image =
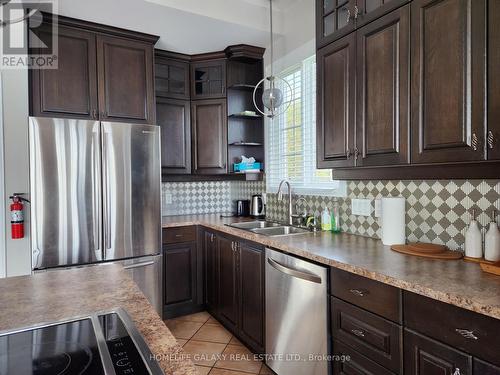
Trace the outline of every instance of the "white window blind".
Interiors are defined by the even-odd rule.
[[[345,183],[332,180],[331,170],[316,170],[316,67],[315,56],[305,60],[300,64],[290,68],[278,75],[292,86],[292,93],[284,87],[280,87],[284,93],[284,106],[290,105],[285,113],[267,122],[267,160],[266,173],[268,191],[276,190],[281,180],[288,179],[292,184],[293,189],[297,192],[303,194],[332,195],[345,195]]]

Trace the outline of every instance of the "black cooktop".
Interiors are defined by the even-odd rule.
[[[144,341],[130,319],[123,310],[81,319],[32,328],[0,335],[0,375],[134,375],[163,374],[151,354]]]

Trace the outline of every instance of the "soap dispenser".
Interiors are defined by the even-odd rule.
[[[472,210],[472,219],[466,232],[465,237],[465,256],[469,258],[482,258],[483,254],[482,247],[482,237],[478,222],[477,221],[475,215],[475,210]]]
[[[500,261],[500,232],[497,223],[496,224],[497,211],[493,209],[492,220],[489,225],[489,228],[485,236],[485,260],[490,261],[497,262],[495,261]]]

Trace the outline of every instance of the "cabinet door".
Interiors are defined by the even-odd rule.
[[[457,374],[464,375],[468,375],[472,374],[472,358],[468,355],[438,342],[405,329],[404,340],[404,348],[405,352],[404,359],[404,373],[407,375],[452,375]]]
[[[161,147],[162,169],[163,174],[191,174],[191,133],[190,110],[190,102],[185,100],[169,99],[158,97],[156,104],[156,115],[157,123],[161,128]]]
[[[356,27],[358,28],[380,17],[401,6],[410,1],[411,0],[356,0],[357,2],[354,16],[356,17]]]
[[[155,86],[156,96],[178,99],[190,99],[189,63],[160,57],[155,57]]]
[[[97,42],[98,58],[100,120],[109,121],[130,122],[155,124],[154,97],[153,56],[153,46],[147,43],[106,36],[99,36]]]
[[[496,160],[500,159],[500,46],[500,0],[489,0],[488,7],[489,21],[489,30],[488,35],[489,39],[488,62],[488,159],[492,160]]]
[[[164,302],[165,306],[164,311],[165,317],[169,318],[186,313],[197,304],[197,270],[196,243],[182,243],[184,244],[164,245],[163,251],[164,257],[164,275],[165,280],[164,289]]]
[[[226,94],[226,60],[214,60],[216,61],[199,62],[191,64],[191,79],[192,85],[191,92],[193,99],[216,98],[224,97]]]
[[[323,48],[317,52],[317,82],[318,86],[317,115],[317,168],[345,167],[354,166],[355,89],[355,34],[353,33]]]
[[[366,166],[404,164],[409,162],[409,79],[408,75],[409,59],[409,26],[410,10],[409,5],[397,10],[371,23],[357,31],[357,100],[356,105],[357,111],[356,142],[355,157],[357,165]]]
[[[262,248],[252,246],[245,243],[241,243],[239,248],[240,286],[239,284],[240,294],[241,314],[240,331],[243,338],[255,352],[264,352],[264,260],[265,256]]]
[[[354,30],[355,26],[354,14],[356,2],[356,0],[316,0],[316,26],[317,46],[319,47],[324,46],[331,42],[336,40]]]
[[[347,345],[337,340],[333,340],[333,354],[342,358],[349,358],[349,360],[342,360],[333,361],[332,366],[334,375],[395,375],[393,373],[382,366],[359,353]]]
[[[237,267],[237,257],[236,242],[224,237],[218,236],[218,242],[220,255],[220,259],[219,304],[219,316],[221,320],[226,323],[231,330],[235,331],[238,324],[238,303],[237,290],[238,286],[237,277],[238,272]]]
[[[84,118],[85,119],[97,119],[97,78],[96,55],[96,37],[94,33],[62,26],[58,26],[58,69],[35,69],[31,71],[31,88],[30,92],[31,100],[30,115],[35,116]],[[42,40],[49,40],[52,36],[50,27],[42,26],[36,36]]]
[[[191,106],[192,110],[192,121],[193,153],[194,165],[193,170],[195,174],[223,174],[227,173],[227,112],[225,99],[219,99],[215,100],[194,101]]]
[[[475,358],[474,357],[473,366],[473,371],[474,375],[500,375],[500,367],[498,367],[488,363]]]
[[[204,247],[205,269],[205,301],[208,311],[218,317],[218,301],[219,279],[219,253],[217,245],[217,239],[216,235],[210,232],[204,232]]]
[[[411,77],[412,81],[411,98],[412,162],[417,163],[479,161],[485,158],[484,120],[485,74],[484,64],[485,48],[485,0],[414,0],[412,4],[411,37]]]

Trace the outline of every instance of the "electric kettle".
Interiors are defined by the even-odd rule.
[[[250,216],[254,218],[264,218],[265,216],[265,208],[263,199],[262,195],[253,195],[251,201]]]

